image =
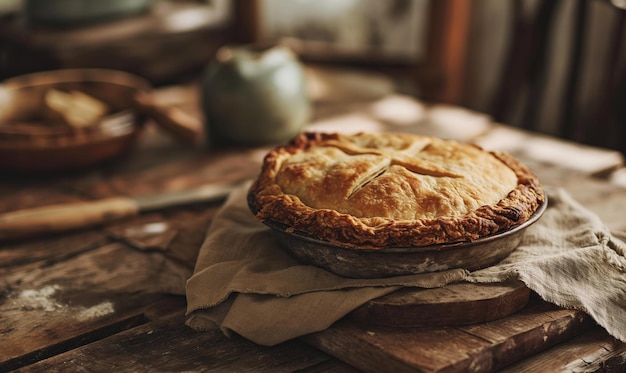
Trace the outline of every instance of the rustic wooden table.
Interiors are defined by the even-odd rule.
[[[261,347],[239,337],[227,338],[219,331],[198,333],[184,325],[185,299],[183,293],[185,280],[191,273],[197,252],[219,203],[170,208],[100,227],[0,243],[0,371],[251,371],[350,372],[367,367],[368,361],[357,350],[369,348],[367,338],[341,340],[355,326],[341,322],[330,331],[270,347]],[[482,116],[447,107],[428,108],[405,97],[393,95],[377,101],[357,104],[318,104],[313,129],[346,130],[402,130],[478,142],[486,147],[509,150],[534,169],[545,184],[563,186],[580,202],[600,215],[610,228],[626,230],[626,193],[622,157],[614,152],[587,148],[493,124]],[[113,163],[80,172],[51,175],[17,175],[0,173],[0,212],[58,203],[185,189],[216,181],[254,178],[266,149],[234,148],[210,151],[182,146],[150,126],[133,153]],[[468,366],[471,356],[445,356],[435,347],[405,351],[406,367],[418,366],[426,372],[438,369],[488,371],[501,368],[505,371],[624,371],[626,367],[626,344],[612,338],[580,312],[559,309],[535,299],[525,317],[488,323],[489,335],[477,333],[478,328],[446,329],[444,335],[479,335],[483,342],[509,356],[506,365]],[[500,328],[514,328],[521,337],[511,341],[502,340]],[[543,342],[535,346],[524,346],[525,336],[538,334]],[[527,321],[538,314],[544,319],[538,326]],[[178,95],[181,91],[177,88],[163,90],[163,95]],[[568,333],[555,333],[558,328],[568,329]]]

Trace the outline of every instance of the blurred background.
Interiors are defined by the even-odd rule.
[[[79,67],[102,67],[128,71],[146,78],[155,86],[194,82],[221,45],[232,44],[264,43],[279,40],[292,48],[306,65],[325,71],[358,72],[355,93],[367,96],[367,90],[388,89],[414,97],[427,103],[447,103],[488,114],[496,121],[585,143],[626,151],[625,11],[621,0],[290,0],[109,0],[0,0],[0,79],[43,70]]]

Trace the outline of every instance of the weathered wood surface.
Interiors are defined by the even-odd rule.
[[[398,327],[447,326],[464,325],[481,323],[498,319],[508,316],[518,311],[528,304],[531,291],[521,281],[514,280],[504,283],[488,284],[454,283],[441,288],[427,289],[417,289],[405,288],[368,302],[348,314],[351,319],[361,324]]]
[[[352,368],[297,340],[275,348],[261,348],[240,338],[230,339],[219,333],[197,333],[184,325],[184,283],[191,273],[197,253],[218,204],[199,204],[133,217],[107,226],[24,240],[0,243],[0,332],[0,372],[15,369],[39,371],[107,371],[113,368],[137,371],[225,370],[282,371],[317,369],[349,372]],[[217,180],[237,180],[254,176],[258,169],[258,161],[249,160],[249,150],[199,154],[171,146],[177,151],[162,157],[146,151],[147,159],[137,156],[99,171],[59,176],[40,186],[40,181],[17,175],[2,181],[3,196],[0,211],[57,203],[186,188]],[[145,146],[169,146],[155,134],[156,141]]]
[[[352,372],[358,369],[373,370],[380,356],[388,356],[391,348],[398,357],[383,367],[383,371],[418,366],[426,372],[438,369],[487,371],[506,367],[507,371],[544,370],[620,371],[626,364],[626,345],[612,339],[579,312],[559,309],[537,301],[512,316],[477,325],[401,330],[362,326],[346,319],[322,333],[306,338],[307,343],[297,339],[271,348],[257,346],[240,338],[227,338],[219,332],[196,333],[184,325],[184,283],[192,270],[197,252],[219,204],[214,203],[172,208],[129,218],[109,225],[17,241],[0,241],[0,371],[15,369],[26,371],[259,371]],[[190,188],[214,181],[240,180],[256,176],[265,149],[223,149],[207,150],[185,147],[150,126],[136,149],[125,158],[92,170],[56,175],[0,175],[0,212],[66,202],[92,200],[109,197],[139,195]],[[584,169],[575,170],[532,157],[532,151],[517,148],[518,155],[536,171],[545,183],[565,187],[582,203],[600,215],[611,228],[625,230],[626,189],[610,184],[609,172],[621,165],[611,152],[599,151],[598,162],[587,162]],[[344,121],[354,130],[360,128],[354,121],[365,120],[367,125],[381,120],[377,107],[345,105]],[[443,126],[446,134],[453,134],[456,124],[463,127],[457,134],[467,140],[481,136],[488,139],[489,131],[500,128],[475,119],[470,126],[460,123]],[[332,129],[332,117],[341,114],[341,109],[317,111],[316,119]],[[423,126],[413,131],[436,131],[440,126],[421,122]]]
[[[589,372],[620,373],[625,371],[626,361],[626,344],[607,338],[605,331],[594,329],[553,347],[536,355],[531,359],[524,360],[503,369],[501,373],[534,372]]]
[[[588,317],[579,311],[563,310],[536,299],[528,307],[508,317],[490,322],[468,326],[448,327],[402,328],[379,327],[343,320],[327,330],[305,337],[307,342],[365,371],[377,372],[392,368],[393,371],[452,372],[491,372],[523,358],[528,357],[550,346],[579,334],[592,325]]]
[[[185,371],[246,371],[291,372],[324,364],[339,367],[343,365],[331,360],[321,352],[310,348],[301,342],[286,343],[274,348],[260,347],[241,338],[227,338],[219,331],[198,333],[184,326],[184,315],[180,310],[184,309],[184,300],[180,298],[172,299],[174,305],[170,308],[179,310],[152,321],[150,317],[151,309],[146,309],[144,322],[133,327],[95,342],[55,356],[23,369],[26,372],[61,372],[69,370],[79,372],[107,371],[111,369],[123,371],[131,367],[133,371],[166,371],[170,372]],[[351,369],[344,366],[346,373]]]

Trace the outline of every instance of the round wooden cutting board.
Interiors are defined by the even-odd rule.
[[[489,284],[455,283],[440,288],[426,289],[405,288],[379,298],[370,301],[353,311],[349,316],[353,320],[358,322],[372,325],[402,327],[440,326],[451,326],[477,324],[505,317],[523,308],[529,301],[530,291],[523,282],[516,280],[511,280],[506,282]]]

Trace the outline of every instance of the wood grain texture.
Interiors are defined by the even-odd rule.
[[[260,347],[240,337],[227,338],[218,330],[200,333],[194,331],[184,325],[183,302],[179,302],[179,311],[159,319],[119,333],[82,347],[58,355],[23,369],[24,372],[61,372],[67,369],[78,372],[89,372],[117,370],[148,371],[190,371],[291,372],[322,364],[327,368],[340,368],[346,365],[318,351],[308,348],[304,343],[297,341],[288,342],[275,347]]]
[[[190,274],[206,229],[216,209],[212,208],[198,211],[188,210],[171,211],[164,215],[152,215],[152,221],[171,228],[175,235],[163,242],[159,250],[154,250],[148,235],[137,238],[137,226],[146,228],[141,216],[118,224],[117,233],[89,231],[52,237],[26,243],[16,243],[0,250],[0,258],[10,259],[11,267],[5,268],[0,283],[0,312],[9,323],[0,323],[3,337],[0,341],[0,368],[19,367],[106,337],[146,322],[146,307],[158,301],[167,293],[183,294],[185,280]],[[184,304],[176,310],[184,309]]]
[[[526,308],[506,318],[473,326],[457,327],[395,328],[386,327],[366,326],[347,320],[340,321],[327,330],[302,337],[305,341],[322,350],[365,371],[374,372],[380,371],[459,372],[490,372],[537,353],[557,343],[581,333],[592,326],[589,318],[579,311],[563,310],[534,298]]]
[[[502,373],[535,372],[585,372],[622,373],[626,364],[626,343],[619,342],[602,330],[594,329],[580,335],[572,339],[559,344],[530,358],[509,366],[502,370]]]
[[[68,233],[61,235],[54,235],[41,238],[33,239],[27,241],[5,242],[0,245],[0,277],[4,278],[9,273],[20,271],[24,271],[54,264],[78,255],[83,252],[88,251],[103,244],[109,240],[102,233],[95,231],[84,231],[86,232]]]
[[[0,341],[0,362],[7,363],[30,353],[47,349],[125,320],[131,320],[142,313],[141,308],[152,301],[152,295],[141,291],[153,286],[165,285],[172,280],[171,275],[159,273],[167,263],[163,258],[156,255],[130,251],[119,244],[108,244],[55,264],[11,273],[1,280],[3,290],[0,308],[3,319],[12,321],[1,325],[3,337]]]
[[[405,288],[368,302],[355,310],[350,315],[351,319],[362,324],[399,327],[440,326],[449,326],[475,324],[502,318],[522,309],[529,302],[530,290],[520,281],[515,280],[504,283],[490,284],[455,283],[440,288],[428,289],[417,289]]]

